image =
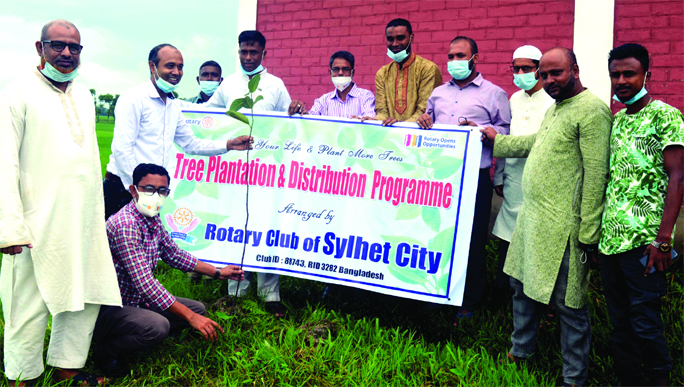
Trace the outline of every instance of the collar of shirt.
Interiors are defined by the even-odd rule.
[[[249,82],[250,78],[248,78],[250,77],[240,70],[241,78],[243,81],[248,82]],[[268,74],[267,69],[268,68],[264,68],[264,70],[259,73],[257,73],[261,75],[261,77]],[[255,73],[254,75],[256,75]]]
[[[584,92],[588,90],[588,88],[584,87],[582,91],[578,94],[574,96],[561,101],[560,102],[556,100],[556,106],[559,107],[572,103],[582,98],[585,94]]]
[[[131,214],[136,221],[141,223],[145,225],[148,230],[154,231],[157,225],[157,220],[159,217],[159,215],[151,218],[145,216],[140,213],[136,207],[134,199],[132,199],[124,208]]]
[[[417,55],[415,53],[411,52],[409,59],[403,64],[401,68],[399,67],[399,63],[393,60],[390,64],[390,66],[395,66],[397,71],[402,71],[407,69],[414,63],[415,63]]]
[[[39,71],[37,67],[34,69],[34,73],[45,83],[51,87],[57,92],[62,93],[62,91],[56,87],[52,83],[48,78]],[[67,86],[65,91],[64,94],[68,93],[70,90],[72,86],[73,82],[73,80],[71,80],[67,82]]]
[[[464,86],[462,87],[458,86],[455,79],[452,77],[450,81],[447,83],[451,86],[454,86],[458,87],[462,89],[469,87],[470,85],[474,85],[475,86],[480,87],[484,79],[481,74],[478,71],[478,75],[471,81]]]
[[[189,102],[197,104],[201,104],[205,103],[205,102],[202,97],[202,94],[200,93],[196,96],[188,99],[187,102]],[[210,96],[209,96],[210,98],[212,97]]]
[[[157,89],[151,79],[147,83],[147,87],[150,99],[151,98],[156,98],[161,100],[161,98],[157,90]],[[168,100],[167,98],[167,103],[169,102],[168,99],[172,99],[171,100],[175,99],[174,95],[171,93],[166,93]]]
[[[347,95],[347,97],[359,98],[360,92],[355,83],[353,83],[351,89]],[[336,99],[342,102],[339,96],[339,90],[335,89],[329,99],[331,100]]]

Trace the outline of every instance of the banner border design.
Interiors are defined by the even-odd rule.
[[[243,267],[257,269],[265,269],[271,272],[286,272],[300,274],[306,276],[325,278],[343,282],[355,283],[368,286],[372,288],[375,287],[387,289],[395,291],[442,299],[450,299],[451,284],[453,273],[454,257],[463,195],[463,187],[467,160],[468,146],[470,139],[470,135],[473,129],[467,130],[457,130],[433,128],[430,132],[464,132],[466,135],[463,158],[463,164],[461,168],[460,184],[458,198],[458,205],[454,227],[454,235],[452,239],[452,247],[446,291],[445,295],[422,292],[373,283],[369,283],[357,280],[334,277],[327,275],[289,269],[271,266],[260,266],[243,264]],[[289,116],[281,112],[277,112],[283,114],[266,114],[256,113],[252,114],[246,113],[245,116],[258,117],[282,118],[339,123],[349,123],[376,126],[383,126],[379,123],[361,122],[324,118],[317,118],[326,116],[313,116],[309,117],[299,116]],[[225,115],[224,111],[215,111],[207,110],[203,111],[191,110],[182,110],[182,113],[209,114]],[[227,265],[232,263],[202,259],[202,261],[211,263]],[[424,130],[419,127],[414,128],[402,126],[394,126],[396,128]],[[408,123],[416,126],[418,124]]]

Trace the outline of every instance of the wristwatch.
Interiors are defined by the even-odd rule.
[[[221,274],[221,270],[218,268],[216,268],[216,271],[213,277],[215,279],[219,279],[219,278]]]
[[[665,242],[660,242],[654,241],[650,244],[654,247],[660,250],[661,252],[666,253],[670,251],[671,250],[671,246],[669,243]]]

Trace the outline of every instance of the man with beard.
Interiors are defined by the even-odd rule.
[[[503,271],[511,277],[511,285],[514,290],[513,301],[514,330],[511,336],[512,348],[508,354],[510,360],[518,362],[534,354],[541,315],[550,302],[554,305],[561,322],[561,344],[563,363],[563,377],[565,385],[582,385],[587,377],[590,348],[590,318],[587,306],[588,298],[589,260],[596,260],[609,163],[611,114],[607,105],[581,85],[575,54],[567,48],[553,48],[542,56],[539,69],[545,91],[556,101],[547,111],[538,133],[522,136],[498,136],[493,128],[481,129],[483,140],[494,143],[494,157],[528,157],[522,177],[523,200]]]
[[[428,98],[434,89],[442,84],[442,76],[441,71],[435,63],[415,54],[412,50],[412,45],[414,38],[412,27],[409,21],[404,19],[395,19],[386,24],[385,35],[388,55],[392,62],[384,66],[376,73],[375,82],[375,116],[354,117],[363,120],[372,119],[382,121],[383,126],[391,125],[399,121],[416,122],[419,116],[425,112]]]
[[[458,36],[451,41],[447,55],[449,72],[452,78],[449,82],[436,88],[427,101],[427,111],[417,119],[417,124],[424,129],[430,129],[434,123],[468,126],[493,127],[499,134],[508,134],[510,130],[511,114],[507,95],[504,90],[485,79],[477,69],[479,54],[477,43],[470,37]],[[478,305],[484,290],[486,279],[486,247],[489,228],[493,188],[490,172],[492,165],[492,147],[483,147],[481,155],[476,197],[465,285],[462,306],[457,309],[455,325],[459,324],[459,320],[471,318]]]
[[[198,139],[193,133],[181,111],[181,106],[171,93],[178,87],[183,75],[183,58],[179,50],[169,44],[159,44],[151,50],[148,57],[150,77],[146,82],[121,94],[115,109],[116,120],[112,145],[112,151],[104,180],[105,218],[108,218],[130,202],[132,197],[127,188],[132,184],[132,174],[135,167],[142,163],[150,163],[162,166],[168,169],[171,162],[169,155],[172,144],[176,143],[188,154],[207,156],[218,155],[233,149],[244,150],[254,141],[247,136],[240,136],[227,141],[218,140]]]
[[[101,175],[92,98],[87,88],[72,81],[77,76],[81,50],[79,30],[69,21],[56,20],[45,25],[35,46],[42,63],[33,72],[10,84],[0,92],[0,218],[0,251],[3,255],[0,277],[0,289],[4,318],[4,372],[11,386],[26,384],[16,379],[28,380],[37,378],[44,370],[42,357],[46,326],[52,314],[52,327],[46,363],[56,368],[55,379],[97,385],[106,383],[106,379],[77,370],[85,365],[96,319],[101,305],[122,306],[103,221],[104,211],[100,182]]]
[[[539,72],[539,64],[542,54],[538,48],[530,45],[524,45],[515,50],[511,68],[514,78],[515,85],[521,89],[512,95],[510,99],[511,118],[510,134],[514,136],[532,134],[538,131],[547,109],[554,103],[554,99],[549,96],[543,89],[543,85]],[[503,267],[520,207],[522,203],[522,173],[526,162],[526,158],[509,158],[497,160],[495,173],[493,179],[494,188],[498,195],[503,196],[503,202],[493,227],[492,234],[499,238],[497,277],[497,287],[504,289],[510,289],[510,279],[503,271]]]

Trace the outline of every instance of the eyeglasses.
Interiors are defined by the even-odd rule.
[[[74,43],[67,43],[60,41],[42,41],[42,43],[50,43],[52,49],[57,52],[61,52],[68,46],[69,50],[71,54],[76,55],[80,53],[83,47],[84,46]]]
[[[523,70],[524,73],[529,73],[533,71],[537,67],[535,66],[510,66],[510,68],[512,72],[517,74],[521,70]]]
[[[347,75],[350,75],[352,70],[350,67],[341,67],[343,68],[338,67],[335,67],[331,68],[331,74],[334,75],[339,74],[340,70],[343,74]]]
[[[138,190],[139,193],[143,193],[147,196],[152,196],[156,191],[161,197],[166,197],[170,194],[171,190],[165,187],[155,188],[155,187],[151,185],[148,185],[144,186],[136,186]]]

